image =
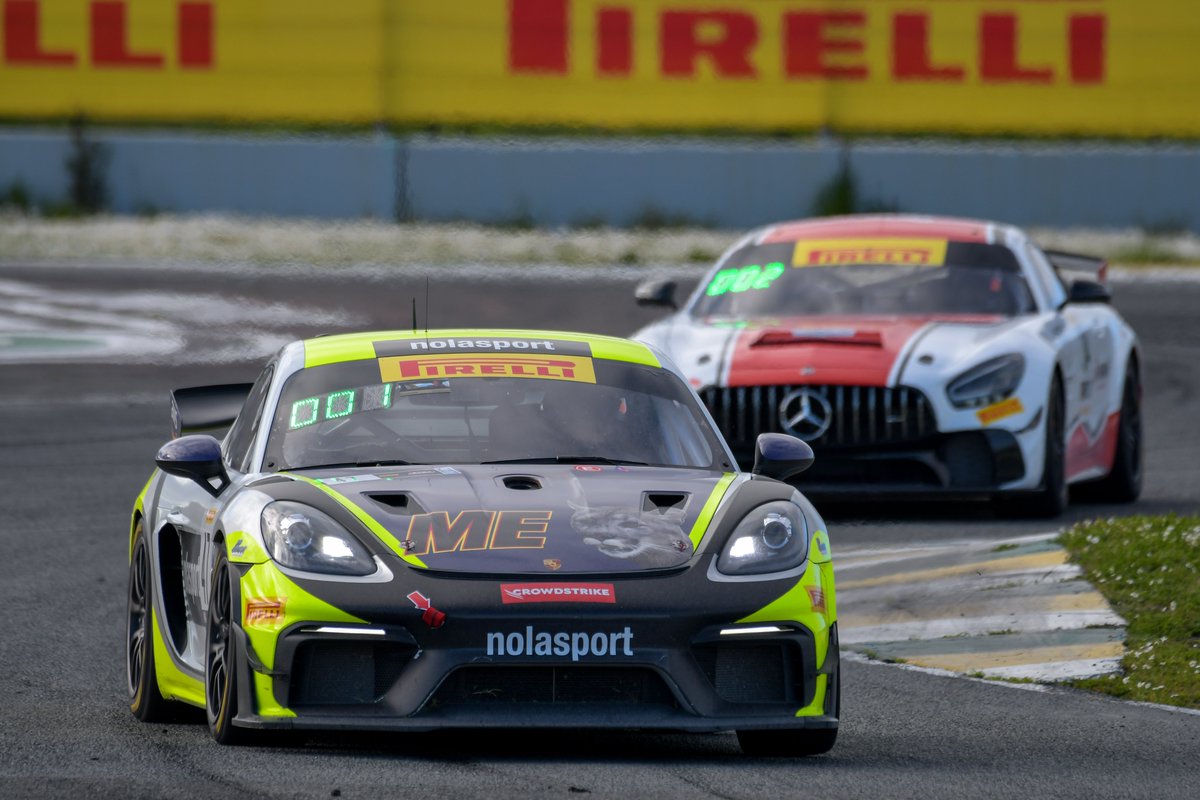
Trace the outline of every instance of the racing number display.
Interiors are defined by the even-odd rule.
[[[439,123],[764,130],[830,128],[845,131],[1200,136],[1200,111],[1193,89],[1200,81],[1200,52],[1190,45],[1200,34],[1200,20],[1190,0],[1120,3],[1110,0],[956,0],[915,0],[900,4],[878,0],[759,0],[749,4],[709,0],[464,0],[449,4],[306,0],[93,0],[62,4],[44,0],[2,0],[4,33],[0,55],[0,113],[15,117],[84,115],[112,119]]]

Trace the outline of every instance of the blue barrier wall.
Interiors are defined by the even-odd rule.
[[[995,218],[1019,224],[1064,227],[1138,227],[1200,230],[1200,145],[1059,144],[860,141],[848,145],[829,138],[782,143],[741,140],[665,139],[488,138],[374,135],[352,136],[281,136],[97,130],[88,134],[109,152],[105,174],[110,209],[115,212],[209,212],[325,218],[378,218],[555,226],[588,224],[695,223],[735,229],[811,213],[818,193],[836,177],[844,160],[850,167],[863,206]],[[68,196],[70,139],[65,129],[0,129],[0,196],[20,182],[40,204],[60,203]]]

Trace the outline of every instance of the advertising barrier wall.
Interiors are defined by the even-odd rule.
[[[781,131],[827,128],[841,131],[1200,137],[1200,16],[1191,0],[453,0],[1,0],[0,116],[23,119],[81,114],[97,119],[262,122],[566,126],[618,129]]]

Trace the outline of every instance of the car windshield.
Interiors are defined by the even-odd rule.
[[[1011,316],[1031,312],[1035,306],[1012,250],[1002,245],[918,239],[861,240],[846,239],[749,245],[730,254],[710,277],[689,312],[694,316],[746,318],[849,314],[908,315],[949,314]]]
[[[455,377],[386,381],[378,360],[354,361],[302,369],[287,380],[271,424],[265,463],[267,470],[394,464],[554,463],[640,465],[727,469],[723,449],[690,390],[673,374],[663,369],[601,359],[590,359],[586,376],[532,377]]]

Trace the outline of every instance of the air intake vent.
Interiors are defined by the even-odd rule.
[[[366,494],[369,498],[383,506],[408,514],[415,514],[424,513],[424,509],[420,505],[412,496],[404,492],[380,492]]]
[[[748,643],[740,645],[701,646],[693,650],[697,660],[720,697],[728,702],[743,703],[781,703],[797,701],[803,694],[802,682],[803,675],[798,656],[800,652],[785,644]]]
[[[389,642],[310,641],[301,644],[294,659],[289,692],[289,704],[296,707],[322,705],[369,705],[375,703],[394,686],[405,666],[417,651],[413,646]]]
[[[542,485],[536,477],[529,476],[512,475],[514,476],[505,476],[502,480],[505,487],[514,490],[534,490],[541,489]]]
[[[673,510],[682,511],[686,504],[689,495],[685,493],[665,493],[647,492],[643,494],[642,512],[665,514]]]

